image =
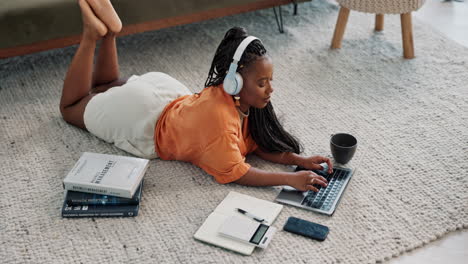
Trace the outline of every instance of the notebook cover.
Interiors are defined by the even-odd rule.
[[[251,255],[255,247],[255,246],[244,243],[219,235],[218,230],[226,219],[231,216],[248,217],[237,212],[235,208],[240,208],[266,220],[271,225],[282,210],[283,206],[279,204],[231,191],[227,196],[208,217],[202,225],[194,235],[195,239],[217,246],[240,253],[246,255]]]

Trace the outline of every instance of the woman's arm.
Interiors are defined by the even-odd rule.
[[[331,173],[333,169],[333,166],[330,159],[322,156],[303,157],[295,153],[290,152],[276,153],[268,153],[261,150],[257,148],[254,153],[263,159],[272,162],[287,165],[297,165],[306,168],[306,169],[321,170],[324,168],[319,164],[324,162],[328,164],[329,170],[328,168],[328,173]]]
[[[317,175],[311,171],[303,170],[305,171],[291,172],[270,172],[252,167],[247,171],[248,172],[235,182],[242,185],[253,186],[267,186],[288,185],[302,191],[311,190],[316,192],[319,190],[312,185],[318,184],[324,187],[328,186],[325,178]]]
[[[263,151],[258,148],[257,148],[254,153],[261,158],[268,161],[281,164],[288,165],[297,165],[302,166],[304,159],[305,158],[295,153],[290,152],[274,153],[268,153]]]

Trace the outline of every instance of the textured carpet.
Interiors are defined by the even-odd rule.
[[[183,82],[195,92],[202,89],[215,48],[227,29],[235,25],[243,26],[263,40],[275,65],[273,102],[285,126],[300,138],[306,149],[305,154],[329,154],[328,140],[331,133],[350,132],[358,137],[359,145],[355,160],[359,168],[334,215],[330,218],[286,205],[274,225],[280,229],[290,215],[330,226],[330,234],[324,242],[318,242],[280,231],[266,250],[256,250],[252,256],[246,257],[195,241],[192,236],[209,214],[231,190],[272,201],[278,193],[278,188],[259,188],[217,184],[208,174],[186,162],[152,160],[146,177],[140,213],[136,218],[61,219],[60,212],[63,199],[62,179],[84,151],[117,154],[125,153],[62,120],[58,108],[63,79],[76,47],[72,47],[0,61],[0,217],[0,260],[5,263],[114,263],[121,262],[144,263],[368,263],[380,262],[423,245],[457,229],[468,228],[468,153],[468,50],[446,39],[418,21],[414,21],[415,60],[402,60],[399,16],[387,16],[384,33],[373,33],[373,15],[351,13],[341,51],[330,51],[329,47],[338,11],[336,6],[318,1],[299,5],[299,15],[293,16],[291,6],[284,10],[285,34],[278,34],[272,10],[265,10],[125,37],[118,40],[121,69],[124,76],[152,71],[166,72]],[[262,161],[255,157],[247,157],[254,166],[273,171],[293,169]]]

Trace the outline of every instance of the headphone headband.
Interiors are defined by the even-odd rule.
[[[248,36],[241,42],[236,50],[235,55],[234,53],[233,59],[236,63],[239,61],[240,61],[242,55],[248,45],[253,41],[257,39],[259,39],[253,36]]]

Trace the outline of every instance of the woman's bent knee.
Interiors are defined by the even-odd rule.
[[[90,100],[94,95],[95,94],[91,94],[87,96],[86,96],[76,103],[72,105],[67,106],[63,105],[60,105],[60,111],[64,120],[68,123],[83,129],[87,129],[86,128],[84,121],[84,113],[87,105]]]

